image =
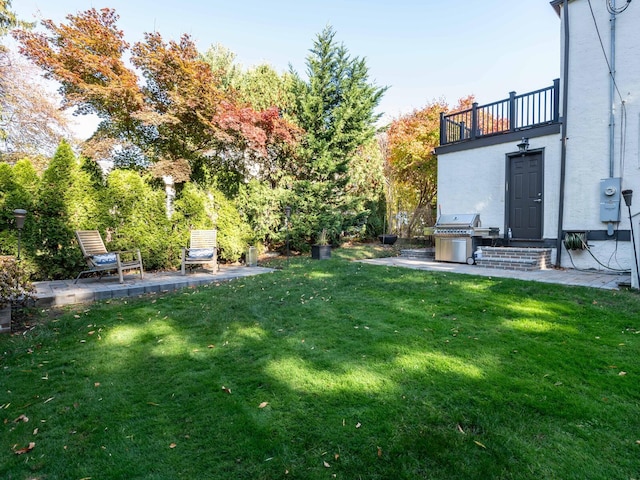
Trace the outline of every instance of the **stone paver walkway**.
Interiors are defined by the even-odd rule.
[[[472,265],[442,262],[420,258],[402,257],[392,257],[364,260],[361,262],[377,265],[456,273],[492,277],[511,278],[532,281],[607,289],[619,289],[619,284],[631,284],[631,274],[614,274],[603,271],[586,271],[571,269],[551,269],[532,271],[522,271],[488,268]]]
[[[137,296],[143,294],[164,292],[272,272],[272,268],[222,265],[216,275],[205,271],[195,271],[184,276],[177,272],[147,272],[143,281],[137,274],[126,275],[123,285],[118,282],[117,276],[110,275],[102,278],[82,278],[75,285],[72,279],[46,282],[34,282],[37,298],[36,304],[41,307],[51,307],[87,303],[114,298]],[[571,269],[555,269],[532,271],[531,272],[488,268],[463,264],[439,262],[422,258],[400,257],[392,257],[364,260],[360,260],[368,264],[392,267],[397,267],[493,277],[515,278],[523,280],[607,289],[619,289],[620,284],[630,285],[630,274],[612,274],[602,271],[582,271]]]
[[[126,275],[123,284],[119,284],[117,275],[105,276],[101,279],[95,278],[81,278],[75,285],[72,280],[63,280],[43,282],[34,282],[37,297],[36,305],[43,307],[59,306],[86,303],[113,298],[128,297],[151,293],[157,293],[171,291],[183,288],[192,287],[244,277],[272,272],[273,269],[261,267],[231,266],[221,265],[218,272],[214,274],[206,271],[195,271],[184,276],[177,272],[145,272],[143,281],[138,274],[133,274]]]

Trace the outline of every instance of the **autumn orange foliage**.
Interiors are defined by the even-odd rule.
[[[21,52],[44,70],[47,76],[60,82],[65,107],[76,107],[79,113],[94,113],[104,120],[98,135],[134,145],[147,155],[149,161],[204,158],[211,153],[237,159],[263,159],[293,147],[300,133],[299,129],[281,117],[275,106],[260,112],[239,103],[232,90],[224,89],[221,76],[202,60],[194,43],[187,34],[178,41],[165,42],[159,33],[147,33],[143,42],[136,43],[131,49],[131,62],[138,71],[128,68],[122,57],[130,48],[117,24],[118,16],[113,9],[105,8],[100,10],[91,9],[77,15],[68,15],[66,24],[57,25],[48,19],[42,22],[49,35],[23,30],[15,33]],[[141,85],[139,73],[145,81]]]

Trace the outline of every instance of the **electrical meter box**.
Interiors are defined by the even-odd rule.
[[[620,220],[621,183],[621,178],[607,178],[600,181],[600,221],[605,222],[619,222]]]

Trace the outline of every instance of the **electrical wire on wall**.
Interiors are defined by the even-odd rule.
[[[608,71],[611,81],[612,88],[611,95],[615,91],[620,102],[620,132],[619,155],[619,175],[622,181],[625,170],[626,142],[627,138],[627,118],[626,103],[622,96],[616,80],[616,73],[612,64],[615,64],[615,57],[610,60],[607,55],[593,9],[591,0],[588,0],[589,7],[595,30]],[[611,46],[612,48],[611,55],[615,55],[615,41],[614,37],[615,25],[615,16],[622,14],[629,6],[632,0],[626,0],[625,4],[619,7],[615,7],[615,0],[605,0],[607,12],[611,15],[610,22],[612,30]],[[615,247],[608,261],[611,262],[612,258],[615,258],[617,264],[618,241],[618,237],[616,234]],[[611,138],[610,167],[610,176],[614,175],[613,166],[613,138]],[[599,260],[598,261],[587,246],[587,250],[597,263],[609,269],[621,272],[625,270],[619,269],[615,269],[603,265]],[[615,117],[612,109],[610,129],[614,128]],[[567,249],[572,263],[571,251]],[[611,100],[613,104],[613,98]]]
[[[614,7],[614,4],[610,1],[612,0],[606,0],[607,11],[611,14],[613,15],[617,15],[623,13],[628,7],[631,2],[631,0],[627,0],[625,4],[621,7]]]
[[[617,269],[604,264],[594,255],[586,241],[586,233],[579,232],[566,233],[563,242],[569,256],[571,262],[574,269],[581,271],[586,271],[586,269],[580,269],[576,267],[573,258],[572,251],[579,250],[586,251],[596,262],[598,264],[604,268],[612,272],[608,272],[612,274],[630,273],[631,269]]]
[[[624,168],[626,148],[626,133],[627,115],[625,102],[621,94],[616,81],[615,74],[612,68],[611,63],[607,55],[604,45],[597,23],[591,0],[588,0],[588,2],[595,29],[608,70],[616,92],[620,100],[620,133],[620,176],[622,177],[624,173]],[[627,0],[625,4],[621,7],[615,8],[610,0],[605,0],[607,10],[611,15],[616,16],[624,12],[630,4],[632,0]]]

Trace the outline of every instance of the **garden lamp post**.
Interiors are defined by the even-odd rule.
[[[289,265],[290,248],[289,243],[289,221],[291,213],[291,207],[286,205],[284,209],[285,213],[285,217],[286,237],[286,249],[287,265]]]
[[[640,271],[638,271],[638,262],[634,231],[633,226],[633,218],[631,213],[631,209],[632,199],[633,190],[624,190],[620,193],[622,193],[623,198],[628,209],[629,220],[630,222],[631,236],[633,247],[635,263],[636,270],[638,282],[638,287],[640,290]]]
[[[20,261],[21,247],[21,233],[24,226],[25,219],[26,217],[27,211],[23,209],[15,209],[13,212],[15,219],[16,227],[18,231],[18,247],[17,260]]]

